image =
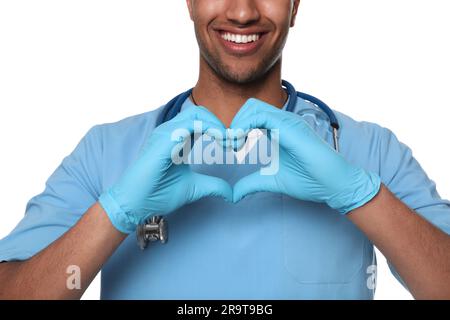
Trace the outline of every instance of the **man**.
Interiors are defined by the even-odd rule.
[[[316,114],[310,124],[300,114],[313,106],[308,102],[299,98],[294,112],[285,111],[288,97],[281,85],[281,55],[289,30],[293,26],[300,1],[284,0],[186,0],[200,49],[200,74],[191,97],[184,102],[181,111],[175,118],[155,127],[162,108],[114,123],[94,126],[48,180],[45,191],[29,201],[24,219],[0,244],[0,298],[79,298],[97,273],[102,269],[102,299],[148,298],[227,299],[373,298],[374,288],[369,281],[375,262],[374,243],[389,260],[394,273],[416,298],[450,298],[450,202],[440,198],[433,183],[412,156],[410,149],[398,141],[392,132],[375,124],[355,121],[338,112],[340,153],[335,152],[330,145],[332,138],[325,119]],[[196,120],[202,123],[202,133],[228,134],[226,128],[243,129],[245,134],[256,128],[269,130],[272,140],[279,143],[279,168],[273,175],[263,175],[252,166],[207,164],[173,164],[173,157],[194,132]],[[166,245],[157,244],[141,252],[131,235],[140,223],[155,215],[165,216],[170,226],[170,240]],[[68,285],[67,270],[78,270],[81,277],[80,290]],[[180,129],[186,133],[173,140],[173,133]],[[232,135],[242,141],[243,136]]]

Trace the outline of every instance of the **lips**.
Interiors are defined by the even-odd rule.
[[[249,31],[245,33],[240,32],[236,33],[231,31],[221,30],[214,31],[215,32],[219,42],[226,52],[231,55],[238,56],[245,56],[254,54],[262,45],[264,43],[266,36],[267,32],[251,32]]]

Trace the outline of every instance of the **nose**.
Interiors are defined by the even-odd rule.
[[[260,14],[255,0],[230,0],[229,5],[226,11],[226,15],[227,19],[239,25],[247,25],[252,23],[260,19]]]

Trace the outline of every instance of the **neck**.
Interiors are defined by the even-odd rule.
[[[287,95],[281,84],[281,59],[277,62],[267,74],[261,79],[250,83],[240,84],[230,82],[218,76],[201,57],[199,78],[197,83],[193,90],[194,103],[206,107],[220,119],[228,128],[232,120],[243,104],[250,98],[256,98],[281,109],[287,100]]]

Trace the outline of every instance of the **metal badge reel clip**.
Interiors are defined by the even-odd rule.
[[[160,216],[154,216],[149,219],[143,224],[138,225],[136,232],[138,245],[143,251],[146,248],[149,242],[160,241],[164,244],[168,241],[168,228],[166,220]]]

